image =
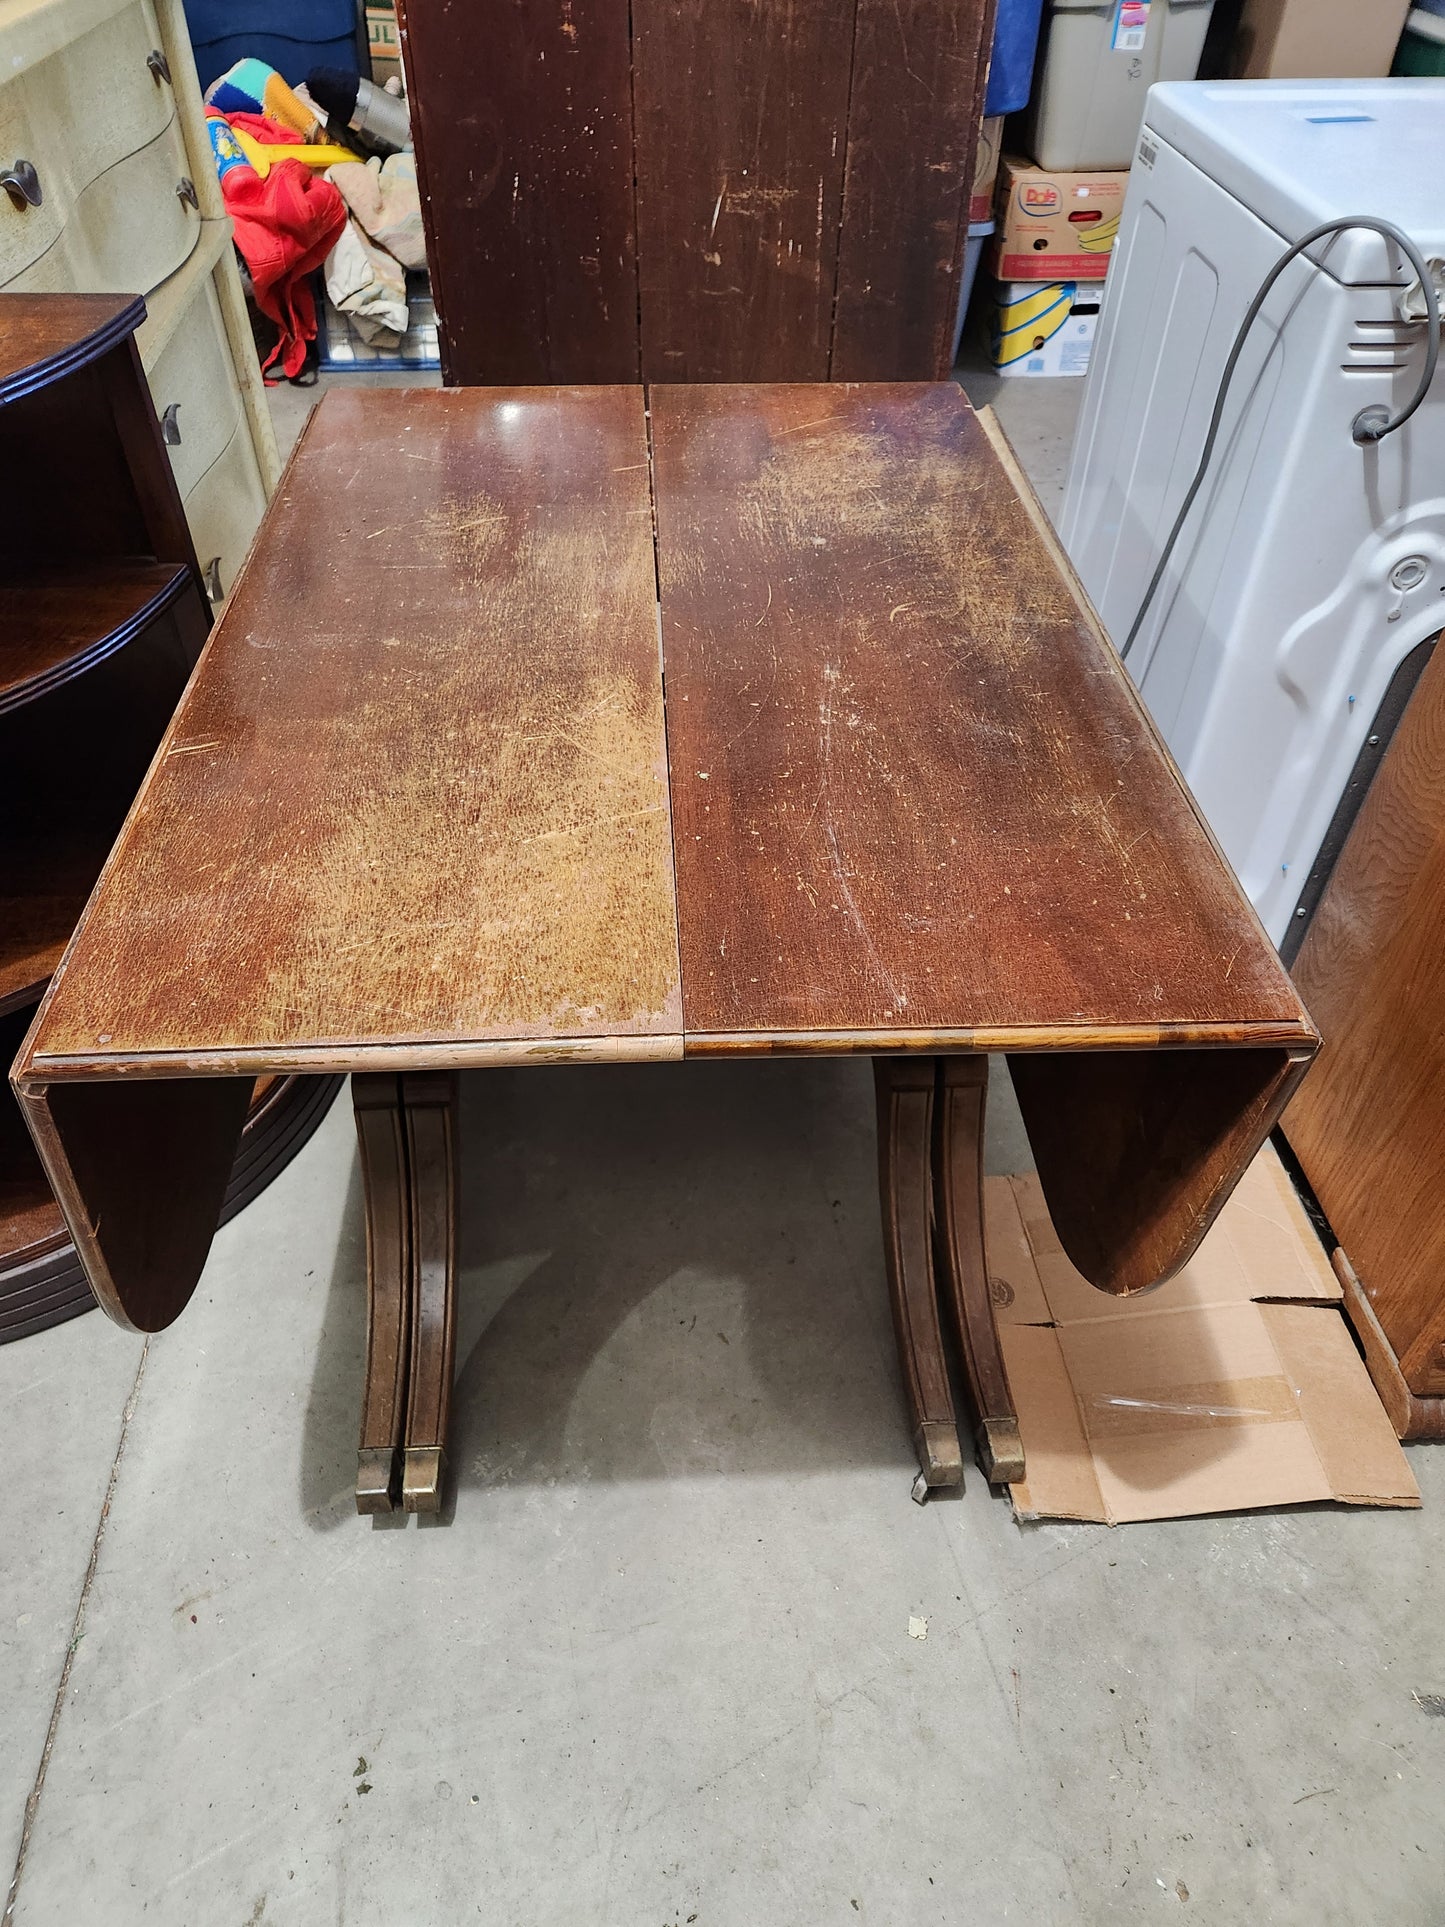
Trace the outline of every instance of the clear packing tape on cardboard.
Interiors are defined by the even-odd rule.
[[[1027,1482],[1010,1489],[1019,1516],[1072,1518],[1113,1523],[1324,1500],[1397,1506],[1419,1504],[1419,1490],[1344,1322],[1339,1285],[1272,1148],[1265,1147],[1188,1266],[1160,1290],[1129,1301],[1112,1299],[1092,1289],[1064,1256],[1035,1175],[989,1179],[985,1191],[991,1293],[1029,1468]]]

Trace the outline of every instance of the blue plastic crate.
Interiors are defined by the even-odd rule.
[[[1020,111],[1029,102],[1044,0],[998,0],[991,62],[984,111],[990,117]]]
[[[324,65],[360,72],[356,8],[352,0],[208,0],[185,0],[185,9],[202,91],[238,60],[251,55],[274,67],[289,84],[296,85],[313,66]]]

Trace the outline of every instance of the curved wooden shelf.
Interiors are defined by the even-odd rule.
[[[96,1308],[96,1302],[37,1161],[29,1172],[0,1186],[0,1344],[11,1342]],[[263,1080],[247,1120],[221,1215],[222,1224],[234,1217],[285,1169],[321,1123],[344,1080],[339,1077],[288,1077]]]
[[[180,565],[117,558],[34,578],[0,579],[0,715],[35,700],[116,653],[139,634],[190,587],[190,572]]]
[[[0,306],[0,407],[35,392],[91,364],[132,334],[146,317],[145,301],[139,296],[105,294],[51,295],[37,297],[9,296]]]
[[[120,825],[102,820],[94,826],[48,825],[19,852],[0,847],[0,1017],[32,1005],[41,997],[74,929]]]

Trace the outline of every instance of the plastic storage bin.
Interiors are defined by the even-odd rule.
[[[1029,150],[1045,170],[1124,169],[1131,165],[1149,86],[1160,80],[1194,80],[1211,17],[1213,0],[1134,0],[1132,10],[1125,0],[1052,0],[1044,58],[1029,127]]]
[[[989,118],[1021,110],[1029,101],[1042,12],[1043,0],[998,0],[984,113]]]
[[[1417,6],[1409,15],[1395,57],[1392,73],[1397,76],[1430,77],[1445,77],[1445,17]]]
[[[361,65],[355,0],[186,0],[185,10],[202,91],[239,59],[253,55],[275,68],[290,85],[302,80],[313,66],[328,65],[357,72]]]
[[[970,224],[967,234],[964,264],[954,331],[952,359],[957,362],[963,329],[985,242],[994,233],[995,223],[991,220]]]

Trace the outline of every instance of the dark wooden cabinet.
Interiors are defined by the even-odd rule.
[[[14,1058],[205,642],[211,612],[134,339],[145,305],[133,296],[0,295],[0,473],[6,481],[0,540],[0,1055]],[[0,1099],[0,1343],[91,1307],[92,1294],[9,1090]],[[273,1079],[257,1094],[227,1203],[236,1210],[286,1162],[333,1095],[336,1080]]]
[[[1445,977],[1445,653],[1437,644],[1406,708],[1324,890],[1292,969],[1325,1039],[1313,1074],[1285,1114],[1285,1133],[1338,1241],[1336,1264],[1374,1380],[1401,1437],[1445,1437]]]

